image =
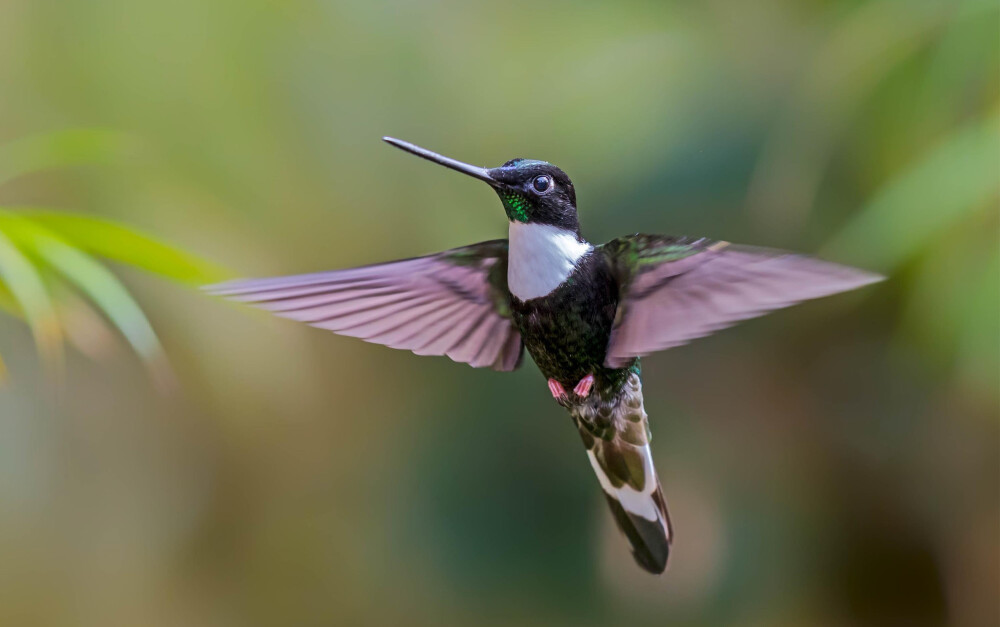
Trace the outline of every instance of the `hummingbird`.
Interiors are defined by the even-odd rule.
[[[650,449],[651,436],[643,400],[640,358],[795,303],[857,288],[883,279],[879,275],[801,255],[698,237],[631,234],[595,246],[581,235],[574,184],[563,170],[545,161],[515,158],[496,168],[476,167],[391,137],[382,140],[398,148],[486,183],[497,193],[508,220],[508,236],[420,257],[355,268],[273,278],[235,280],[208,288],[212,292],[323,329],[423,355],[446,356],[457,362],[506,372],[518,368],[526,349],[540,371],[554,400],[569,412],[615,521],[639,566],[654,575],[665,571],[674,534]]]

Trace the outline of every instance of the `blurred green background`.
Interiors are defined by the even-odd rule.
[[[0,395],[0,623],[7,625],[997,625],[1000,578],[1000,218],[1000,5],[986,0],[711,0],[700,2],[237,1],[5,0],[0,5],[0,147],[0,245],[1,294],[0,351],[8,374]],[[573,429],[532,364],[505,375],[362,343],[204,297],[191,286],[223,272],[251,276],[314,271],[422,254],[505,235],[505,219],[495,196],[481,184],[392,150],[378,140],[387,133],[484,166],[519,156],[552,160],[575,178],[585,236],[596,242],[633,231],[694,234],[813,253],[890,275],[884,284],[777,313],[643,361],[656,459],[677,532],[670,570],[658,579],[639,571],[616,532]],[[108,219],[211,261],[205,263],[109,225]]]

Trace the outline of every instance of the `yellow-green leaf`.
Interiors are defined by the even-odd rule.
[[[967,212],[987,205],[1000,194],[997,175],[1000,170],[1000,117],[992,115],[987,118],[967,125],[952,134],[942,144],[904,171],[882,189],[830,245],[827,254],[834,258],[849,258],[856,263],[885,271],[898,266],[935,238],[940,231]]]
[[[141,309],[126,289],[112,273],[89,255],[75,248],[53,233],[25,218],[4,212],[0,217],[0,227],[21,247],[52,268],[83,293],[103,312],[150,368],[161,380],[169,374],[161,345],[153,329]]]
[[[31,329],[40,353],[50,367],[60,365],[62,356],[61,351],[62,347],[60,325],[45,284],[32,262],[15,244],[0,226],[0,277],[6,290]]]
[[[129,265],[188,284],[197,285],[216,282],[228,277],[230,273],[217,266],[136,230],[102,218],[44,210],[22,210],[18,214],[28,218],[82,250],[111,260]]]
[[[23,318],[23,314],[20,309],[10,290],[6,285],[0,276],[0,309],[14,317]]]

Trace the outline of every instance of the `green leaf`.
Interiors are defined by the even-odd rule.
[[[1000,327],[997,323],[997,312],[1000,308],[1000,250],[994,250],[990,259],[972,275],[971,287],[965,295],[967,302],[963,318],[958,326],[960,335],[958,345],[959,352],[958,371],[962,379],[975,385],[981,390],[995,399],[997,395],[996,374],[1000,368],[1000,352],[996,351],[1000,343]]]
[[[812,59],[805,66],[801,83],[794,88],[789,111],[782,115],[764,150],[748,192],[748,209],[771,229],[788,233],[803,227],[840,139],[856,118],[863,104],[896,68],[921,52],[953,11],[949,4],[930,0],[876,0],[871,2],[851,3],[842,18],[831,22],[831,31],[823,35]]]
[[[26,217],[72,244],[87,252],[187,284],[198,285],[218,282],[232,275],[226,270],[136,230],[111,221],[95,217],[41,210],[18,210],[19,215]]]
[[[988,118],[967,125],[952,133],[936,149],[917,161],[880,190],[858,215],[830,244],[825,254],[834,258],[850,258],[853,262],[886,271],[901,265],[935,239],[941,231],[957,220],[990,204],[999,195],[1000,147],[997,138],[1000,131],[1000,116],[992,115]]]
[[[43,280],[31,261],[15,244],[0,225],[0,277],[3,281],[3,285],[17,309],[30,326],[40,353],[49,367],[59,367],[62,362],[62,337],[58,318]]]
[[[10,290],[5,284],[0,276],[0,310],[2,310],[14,317],[23,318],[23,314],[18,304]]]
[[[107,162],[120,153],[127,142],[123,135],[100,129],[72,129],[23,138],[0,146],[0,184],[23,175],[48,169]]]
[[[0,214],[0,228],[23,248],[55,270],[90,299],[103,312],[150,368],[154,375],[162,381],[170,375],[161,345],[154,331],[139,306],[113,274],[89,255],[77,249],[46,229],[24,218],[7,212]]]

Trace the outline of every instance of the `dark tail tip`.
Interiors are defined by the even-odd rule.
[[[630,513],[615,499],[606,494],[607,500],[617,524],[631,545],[634,559],[645,570],[653,574],[661,574],[665,571],[669,556],[670,548],[670,539],[662,521],[653,521]]]

